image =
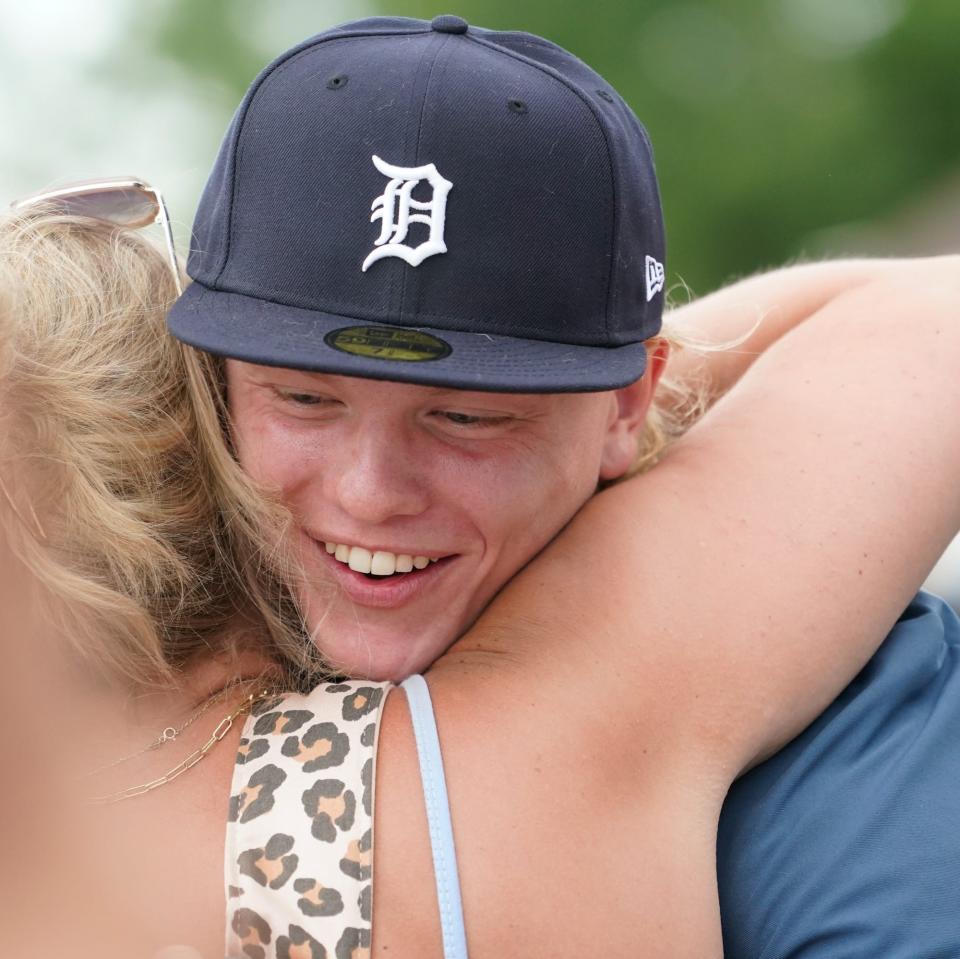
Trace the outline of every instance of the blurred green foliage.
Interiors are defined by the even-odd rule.
[[[670,271],[700,293],[739,274],[819,250],[815,237],[834,225],[883,217],[960,168],[960,3],[952,0],[723,0],[692,2],[673,0],[599,0],[565,5],[547,0],[461,0],[454,5],[427,0],[382,1],[355,9],[302,6],[302,38],[323,29],[332,21],[374,12],[427,18],[454,11],[472,23],[499,29],[522,29],[547,36],[593,65],[622,93],[649,129],[656,151],[667,221]],[[178,0],[154,7],[146,23],[158,52],[223,90],[224,125],[265,58],[245,24],[237,0]]]

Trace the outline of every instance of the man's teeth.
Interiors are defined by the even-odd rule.
[[[397,573],[408,573],[414,569],[421,570],[438,561],[421,555],[395,554],[385,551],[371,551],[362,547],[326,542],[325,547],[327,552],[340,562],[357,572],[379,576],[388,576]]]

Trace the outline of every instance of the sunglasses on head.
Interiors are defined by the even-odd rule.
[[[56,189],[41,191],[12,202],[11,209],[17,213],[25,213],[36,207],[72,215],[84,216],[122,228],[136,229],[159,223],[164,235],[168,256],[178,294],[182,292],[182,284],[169,217],[161,192],[142,180],[134,177],[116,177],[75,182]]]
[[[132,177],[115,177],[76,182],[56,189],[37,192],[12,203],[11,210],[16,213],[28,213],[34,209],[86,217],[121,228],[137,229],[159,223],[163,232],[170,265],[178,294],[182,292],[182,284],[169,217],[161,193],[143,180]],[[18,517],[25,522],[22,514],[0,475],[0,491]],[[41,537],[46,539],[44,530],[32,506],[28,504],[32,520]]]

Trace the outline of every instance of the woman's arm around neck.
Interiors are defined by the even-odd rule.
[[[521,574],[450,655],[455,658],[500,651],[514,664],[520,683],[531,674],[565,701],[571,675],[602,682],[618,702],[632,702],[622,716],[622,729],[653,711],[662,717],[662,732],[703,745],[728,767],[729,778],[794,735],[827,705],[875,649],[960,525],[960,500],[953,494],[960,469],[960,419],[941,414],[960,407],[960,271],[956,257],[914,262],[910,270],[862,284],[837,298],[770,348],[725,398],[651,472],[597,495],[544,553]]]

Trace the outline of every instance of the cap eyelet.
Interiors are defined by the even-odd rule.
[[[526,114],[528,110],[527,104],[523,101],[515,98],[509,98],[507,102],[508,109],[517,114]]]
[[[614,98],[611,93],[604,89],[598,89],[596,92],[598,97],[599,97],[605,101],[611,103],[615,102]]]
[[[328,89],[335,90],[340,89],[348,83],[348,76],[343,74],[339,74],[332,77],[328,80],[326,85]]]

